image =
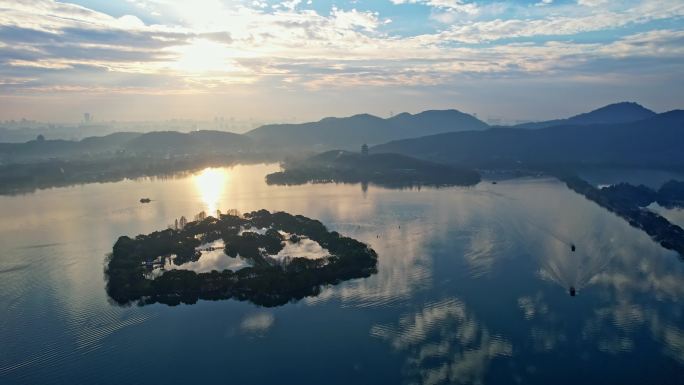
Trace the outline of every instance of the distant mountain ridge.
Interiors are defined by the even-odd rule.
[[[136,154],[174,154],[179,155],[188,154],[245,151],[253,149],[255,145],[252,139],[243,135],[228,132],[207,130],[184,133],[173,131],[158,131],[146,133],[136,133],[124,132],[111,134],[100,137],[88,137],[79,141],[59,140],[34,140],[23,143],[0,143],[0,160],[4,159],[19,162],[53,158],[65,158],[108,153],[112,154],[121,151]]]
[[[264,145],[269,145],[317,150],[338,149],[357,149],[364,143],[371,145],[379,144],[392,140],[449,132],[488,129],[488,125],[471,115],[453,109],[451,110],[430,110],[416,114],[404,113],[385,119],[367,114],[361,114],[343,118],[325,118],[319,121],[299,124],[277,124],[261,126],[244,134]]]
[[[679,111],[657,114],[635,103],[623,102],[605,106],[590,112],[569,118],[512,127],[490,127],[475,117],[455,110],[430,110],[415,114],[402,113],[386,119],[367,114],[361,114],[343,118],[328,117],[316,122],[297,124],[281,124],[261,126],[245,134],[217,131],[194,131],[187,133],[172,131],[158,131],[146,133],[122,132],[99,137],[89,137],[80,141],[60,140],[33,140],[23,143],[0,143],[0,164],[30,162],[59,158],[70,159],[81,157],[90,158],[115,154],[152,155],[165,157],[181,155],[259,152],[273,156],[318,152],[334,149],[358,151],[362,144],[377,145],[376,149],[397,147],[401,143],[429,143],[435,135],[447,142],[434,144],[440,151],[428,149],[400,149],[408,154],[430,159],[484,161],[494,162],[497,155],[501,161],[514,159],[541,160],[546,157],[550,160],[559,161],[562,153],[574,162],[583,151],[591,159],[598,160],[597,153],[603,150],[606,159],[617,153],[621,154],[620,162],[624,162],[631,156],[634,161],[640,159],[650,162],[654,159],[644,159],[637,146],[633,146],[635,153],[627,154],[624,149],[637,143],[626,143],[631,140],[654,144],[665,139],[660,131],[648,132],[649,125],[654,129],[659,125],[677,125]],[[673,135],[671,143],[662,143],[666,152],[652,155],[663,160],[679,138]],[[463,142],[448,144],[454,137]],[[446,157],[439,151],[456,153]],[[590,148],[600,142],[603,148]],[[527,131],[543,131],[535,134],[524,133]],[[413,141],[404,141],[423,137],[429,138]]]
[[[684,109],[654,115],[652,118],[626,123],[552,126],[535,130],[505,127],[479,131],[448,133],[391,142],[371,148],[371,153],[398,153],[433,161],[481,167],[532,165],[613,165],[640,167],[684,168],[684,152],[681,147],[684,142]]]
[[[143,134],[124,144],[122,148],[129,151],[142,152],[183,153],[214,152],[226,152],[231,151],[246,150],[254,147],[254,141],[250,138],[243,135],[229,132],[205,130],[201,130],[188,133],[182,133],[174,131],[160,131]]]
[[[611,124],[631,122],[650,118],[657,115],[654,111],[646,108],[635,102],[621,102],[608,105],[583,114],[576,115],[566,119],[558,119],[547,121],[525,123],[513,126],[517,128],[537,129],[556,126],[573,125]]]

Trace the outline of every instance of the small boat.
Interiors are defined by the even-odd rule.
[[[496,181],[492,181],[492,184],[497,184],[497,182]]]
[[[569,288],[569,292],[570,296],[576,296],[576,290],[573,285]]]
[[[575,244],[571,244],[571,251],[574,252],[576,251],[576,247]]]
[[[140,203],[150,203],[151,201],[151,199],[149,198],[141,198],[140,201]]]

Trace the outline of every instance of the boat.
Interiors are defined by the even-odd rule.
[[[151,201],[151,199],[149,198],[141,198],[140,201],[140,203],[150,203]]]

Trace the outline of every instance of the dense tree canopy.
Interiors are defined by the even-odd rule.
[[[241,217],[233,215],[221,215],[219,219],[210,216],[200,221],[189,222],[181,229],[169,229],[131,238],[123,235],[116,242],[106,268],[108,294],[116,302],[123,305],[134,302],[145,304],[158,302],[172,305],[182,303],[193,303],[200,299],[221,299],[232,298],[251,301],[262,306],[275,306],[319,293],[321,286],[355,278],[367,277],[376,272],[377,256],[374,250],[363,243],[330,231],[319,221],[282,212],[270,213],[264,209],[246,214]],[[149,263],[160,256],[175,255],[174,263],[182,263],[200,258],[197,248],[201,243],[224,240],[226,254],[230,257],[240,256],[251,261],[253,265],[237,271],[228,270],[199,273],[187,270],[169,270],[154,279],[145,276]],[[296,241],[305,237],[317,242],[330,253],[328,257],[317,259],[298,257],[289,258],[283,263],[277,263],[267,255],[277,254],[283,247],[285,239],[280,231],[291,234],[290,239]],[[264,234],[257,233],[251,228],[268,229]]]

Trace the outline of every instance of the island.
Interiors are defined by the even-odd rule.
[[[194,221],[188,222],[182,217],[179,225],[133,238],[122,236],[115,243],[105,269],[107,293],[114,302],[121,305],[161,303],[171,305],[195,303],[199,299],[214,300],[231,298],[250,301],[261,306],[277,306],[309,296],[317,295],[324,285],[333,285],[351,279],[368,277],[377,272],[377,253],[364,243],[328,230],[321,222],[300,215],[260,210],[244,214],[217,214],[218,218],[202,215]],[[199,272],[182,269],[166,269],[151,275],[156,266],[163,266],[171,260],[173,264],[180,265],[201,259],[202,245],[215,244],[222,243],[227,258],[240,258],[248,264],[235,271],[227,269],[221,271]],[[315,242],[326,252],[325,256],[314,259],[296,256],[278,259],[274,257],[288,244],[296,244],[303,241]]]
[[[393,188],[400,187],[425,186],[468,186],[478,184],[481,178],[477,171],[465,168],[422,160],[399,154],[387,153],[369,154],[365,145],[360,153],[338,150],[325,152],[303,160],[286,163],[283,171],[270,174],[265,177],[268,184],[285,185],[296,185],[308,183],[372,183],[380,186]]]
[[[644,186],[634,186],[624,183],[602,188],[597,188],[575,175],[569,174],[558,174],[557,177],[566,184],[569,188],[623,218],[632,226],[642,230],[650,235],[652,239],[659,243],[665,248],[678,252],[680,257],[684,256],[684,229],[672,223],[660,215],[643,207],[661,198],[670,203],[676,203],[680,197],[677,193],[681,182],[669,182],[665,184],[665,188],[656,192]]]

